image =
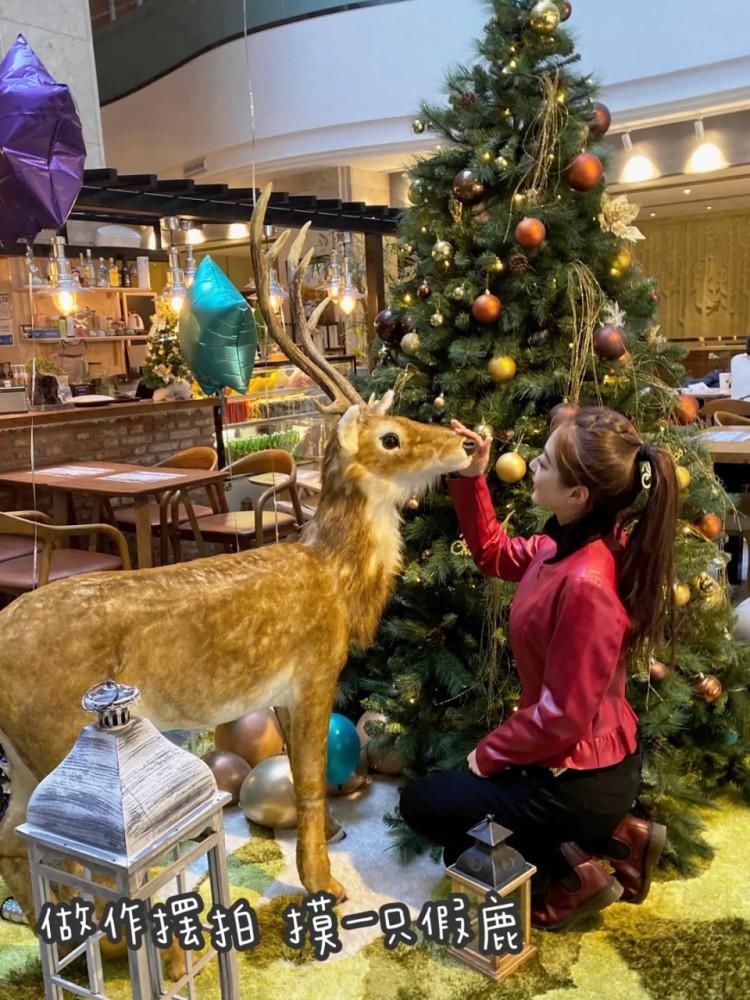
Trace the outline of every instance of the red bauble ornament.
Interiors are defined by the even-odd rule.
[[[418,286],[417,291],[417,295],[420,300],[424,301],[428,299],[432,293],[432,289],[428,282],[424,281]]]
[[[601,161],[594,153],[580,153],[568,166],[565,171],[565,177],[571,187],[577,191],[588,191],[594,188],[601,182],[603,175],[603,166]]]
[[[597,354],[602,360],[613,361],[620,359],[627,351],[627,338],[625,333],[621,328],[613,326],[601,326],[594,332],[594,347]]]
[[[594,106],[595,110],[594,118],[589,125],[590,131],[599,135],[605,135],[609,129],[611,124],[611,113],[605,105],[597,101]]]
[[[546,238],[546,228],[544,224],[541,220],[530,217],[526,217],[519,222],[515,230],[515,238],[517,243],[523,248],[528,250],[537,248],[543,243]]]
[[[696,695],[705,702],[710,704],[718,700],[724,691],[720,680],[714,675],[708,675],[698,674],[694,681],[694,687]]]
[[[563,10],[561,16],[561,22],[565,22],[571,17],[572,13],[572,4],[569,0],[565,0],[563,4]]]
[[[472,316],[479,324],[488,325],[497,321],[501,314],[502,310],[502,304],[500,298],[488,292],[477,297],[472,304]]]
[[[723,525],[721,519],[718,515],[711,513],[703,515],[695,524],[696,527],[707,539],[712,540],[718,537],[721,533],[723,529]]]
[[[681,394],[676,408],[674,414],[679,424],[684,425],[691,424],[696,418],[699,412],[700,406],[698,401],[695,397],[688,394]]]

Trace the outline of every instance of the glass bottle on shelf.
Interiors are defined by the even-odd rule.
[[[127,288],[131,287],[130,272],[127,262],[124,258],[120,259],[121,286]]]
[[[77,266],[78,276],[78,281],[81,287],[88,287],[88,273],[83,252],[79,253],[79,261]]]
[[[135,288],[139,287],[138,276],[138,271],[137,266],[134,261],[129,270],[130,276],[130,285]]]
[[[48,274],[48,280],[50,285],[57,285],[58,269],[54,254],[51,248],[49,253]]]
[[[109,286],[109,269],[102,256],[99,259],[98,276],[97,285],[100,287],[105,288]]]
[[[109,257],[109,285],[113,288],[120,288],[120,273],[113,257]]]
[[[85,267],[87,278],[87,285],[92,288],[97,286],[97,272],[93,261],[91,248],[87,248],[86,253],[86,260]]]

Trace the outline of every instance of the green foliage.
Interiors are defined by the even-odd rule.
[[[615,257],[628,245],[601,224],[603,184],[586,193],[572,190],[563,171],[582,149],[607,157],[590,128],[596,91],[591,79],[577,72],[572,40],[563,24],[549,40],[532,33],[527,24],[533,0],[491,0],[492,13],[474,65],[456,67],[447,78],[447,105],[421,107],[418,116],[444,145],[410,169],[410,207],[403,215],[399,237],[400,280],[393,285],[393,307],[407,314],[421,342],[416,356],[405,356],[396,345],[377,343],[378,364],[361,388],[364,395],[398,386],[396,412],[419,420],[490,424],[495,434],[495,455],[515,446],[528,461],[544,447],[551,409],[570,393],[571,345],[581,338],[581,306],[572,265],[589,268],[608,306],[623,313],[631,360],[613,363],[588,355],[580,403],[607,405],[630,416],[644,436],[669,449],[691,475],[675,545],[676,578],[691,587],[691,601],[664,622],[664,641],[654,654],[669,666],[665,681],[651,681],[643,654],[633,655],[628,696],[640,718],[646,758],[639,810],[666,820],[671,831],[666,858],[686,872],[706,851],[692,807],[710,800],[723,783],[734,783],[750,798],[749,649],[732,641],[733,614],[724,592],[724,558],[719,548],[688,527],[704,512],[726,513],[728,501],[692,431],[671,421],[684,351],[667,340],[656,325],[655,283],[636,264],[614,269]],[[352,660],[341,683],[351,706],[358,702],[385,713],[408,777],[464,765],[465,756],[487,732],[510,714],[520,694],[508,644],[507,612],[514,588],[505,584],[491,593],[461,545],[449,497],[439,491],[406,516],[404,569],[373,650]],[[506,487],[490,471],[489,482],[499,517],[512,516],[510,531],[525,535],[538,531],[546,516],[531,506],[528,482]],[[536,154],[551,80],[566,110],[545,181],[536,191],[527,189]],[[480,205],[462,206],[452,199],[453,177],[460,170],[471,168],[486,187]],[[548,235],[540,248],[522,251],[515,241],[515,227],[525,215],[543,220]],[[486,289],[501,298],[500,321],[483,327],[471,315],[471,302]],[[518,364],[515,379],[497,386],[486,371],[489,358],[510,354]],[[717,675],[724,692],[712,705],[697,698],[694,686],[697,673]],[[393,815],[400,848],[408,853],[418,845]],[[448,240],[454,251],[447,264],[431,254],[437,240]],[[529,268],[507,266],[509,258],[523,252]],[[447,406],[438,412],[432,402],[442,391]],[[432,290],[425,300],[415,294],[424,281]],[[445,317],[440,327],[429,321],[437,311]]]

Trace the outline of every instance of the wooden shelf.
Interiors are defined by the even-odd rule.
[[[156,297],[157,293],[154,289],[144,289],[136,287],[84,287],[69,289],[73,294],[77,294],[87,295],[97,293],[112,293],[135,294]],[[47,286],[32,286],[32,293],[37,294],[52,296],[58,293],[56,289],[53,289]],[[22,286],[20,287],[14,287],[13,291],[19,293],[28,293],[28,286]]]

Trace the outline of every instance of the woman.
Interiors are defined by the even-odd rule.
[[[444,862],[451,865],[472,842],[466,831],[489,814],[515,834],[510,841],[538,870],[533,883],[533,925],[558,930],[618,899],[642,902],[665,841],[665,827],[627,815],[639,790],[640,766],[636,716],[625,697],[627,650],[657,640],[672,579],[672,550],[679,505],[679,490],[674,463],[668,452],[641,441],[631,422],[609,409],[561,407],[553,411],[552,432],[541,455],[532,461],[533,502],[553,512],[542,533],[529,539],[509,538],[496,518],[484,474],[492,444],[453,420],[453,430],[475,444],[472,464],[449,483],[464,537],[479,568],[486,574],[519,583],[510,614],[511,643],[523,689],[517,710],[468,754],[469,771],[436,773],[405,788],[400,805],[402,817],[420,835],[444,846]],[[640,516],[625,542],[626,516],[645,489],[646,497]],[[591,856],[606,857],[615,871],[612,877]]]

